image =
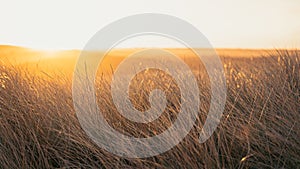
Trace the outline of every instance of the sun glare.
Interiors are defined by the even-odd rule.
[[[42,52],[43,56],[43,57],[48,58],[53,58],[59,56],[59,51],[51,50],[50,51],[46,51]]]

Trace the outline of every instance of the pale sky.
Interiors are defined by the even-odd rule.
[[[142,13],[150,12],[167,14],[175,16],[185,20],[199,29],[208,39],[215,48],[300,48],[300,0],[251,0],[247,1],[235,0],[212,0],[208,1],[194,0],[118,0],[97,1],[53,0],[48,1],[34,0],[19,1],[15,0],[5,1],[0,0],[0,44],[5,45],[14,45],[40,49],[82,49],[89,39],[99,30],[104,26],[112,22],[125,16]],[[141,47],[145,46],[162,47],[176,47],[176,45],[167,40],[163,40],[158,37],[143,37],[147,40],[140,39],[132,40],[123,47]]]

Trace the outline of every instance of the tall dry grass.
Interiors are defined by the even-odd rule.
[[[248,58],[234,58],[226,57],[222,58],[226,75],[228,88],[226,105],[224,115],[218,128],[209,140],[203,144],[198,143],[199,132],[206,117],[210,99],[209,84],[204,71],[199,70],[194,72],[199,80],[201,107],[200,114],[195,126],[182,142],[167,152],[154,157],[141,159],[119,158],[99,148],[89,139],[81,128],[75,114],[72,101],[71,88],[72,78],[58,74],[50,74],[46,72],[33,73],[29,68],[11,66],[2,64],[0,68],[0,168],[296,168],[300,166],[300,70],[300,57],[298,52],[292,51],[277,51],[266,57]],[[130,122],[116,112],[110,95],[109,80],[99,74],[96,85],[99,106],[105,114],[108,122],[117,130],[125,134],[137,137],[148,137],[162,132],[171,125],[180,107],[179,95],[180,91],[171,78],[161,72],[152,71],[140,74],[133,79],[131,86],[131,100],[136,108],[143,111],[149,108],[148,93],[155,87],[154,80],[159,79],[163,81],[161,88],[166,91],[168,99],[167,108],[162,117],[153,124],[145,125]]]

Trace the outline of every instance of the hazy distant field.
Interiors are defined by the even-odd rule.
[[[126,168],[299,168],[300,164],[300,52],[281,50],[276,51],[234,50],[222,49],[218,51],[224,66],[227,83],[227,97],[224,115],[218,128],[213,135],[207,142],[200,144],[198,138],[209,107],[210,95],[210,83],[201,62],[192,55],[188,50],[180,49],[173,49],[191,68],[198,81],[200,91],[201,109],[195,126],[180,144],[167,152],[151,158],[137,159],[120,158],[100,149],[88,137],[81,128],[74,111],[72,100],[72,74],[76,60],[81,51],[49,52],[37,51],[14,47],[2,46],[0,50],[0,168]],[[110,93],[110,78],[115,69],[126,54],[132,50],[113,51],[104,61],[103,67],[99,70],[95,85],[98,104],[103,111],[110,125],[120,132],[137,137],[147,137],[155,135],[164,131],[171,125],[180,109],[180,91],[172,78],[160,71],[152,70],[138,74],[133,80],[130,89],[130,96],[134,106],[143,112],[149,108],[148,96],[150,91],[156,87],[153,81],[158,80],[162,81],[160,88],[166,92],[168,101],[167,108],[159,119],[148,125],[131,122],[120,115],[114,107]]]

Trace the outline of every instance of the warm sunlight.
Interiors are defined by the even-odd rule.
[[[57,51],[52,50],[54,51],[45,51],[42,53],[42,57],[49,58],[53,58],[58,56],[59,54],[59,52]]]
[[[222,169],[275,168],[299,168],[300,164],[300,25],[300,0],[253,0],[249,1],[233,0],[161,0],[129,0],[123,1],[79,0],[23,1],[11,0],[1,2],[0,9],[0,169],[28,168],[33,169],[74,168],[146,168],[168,169],[177,168],[199,169],[204,168]]]

